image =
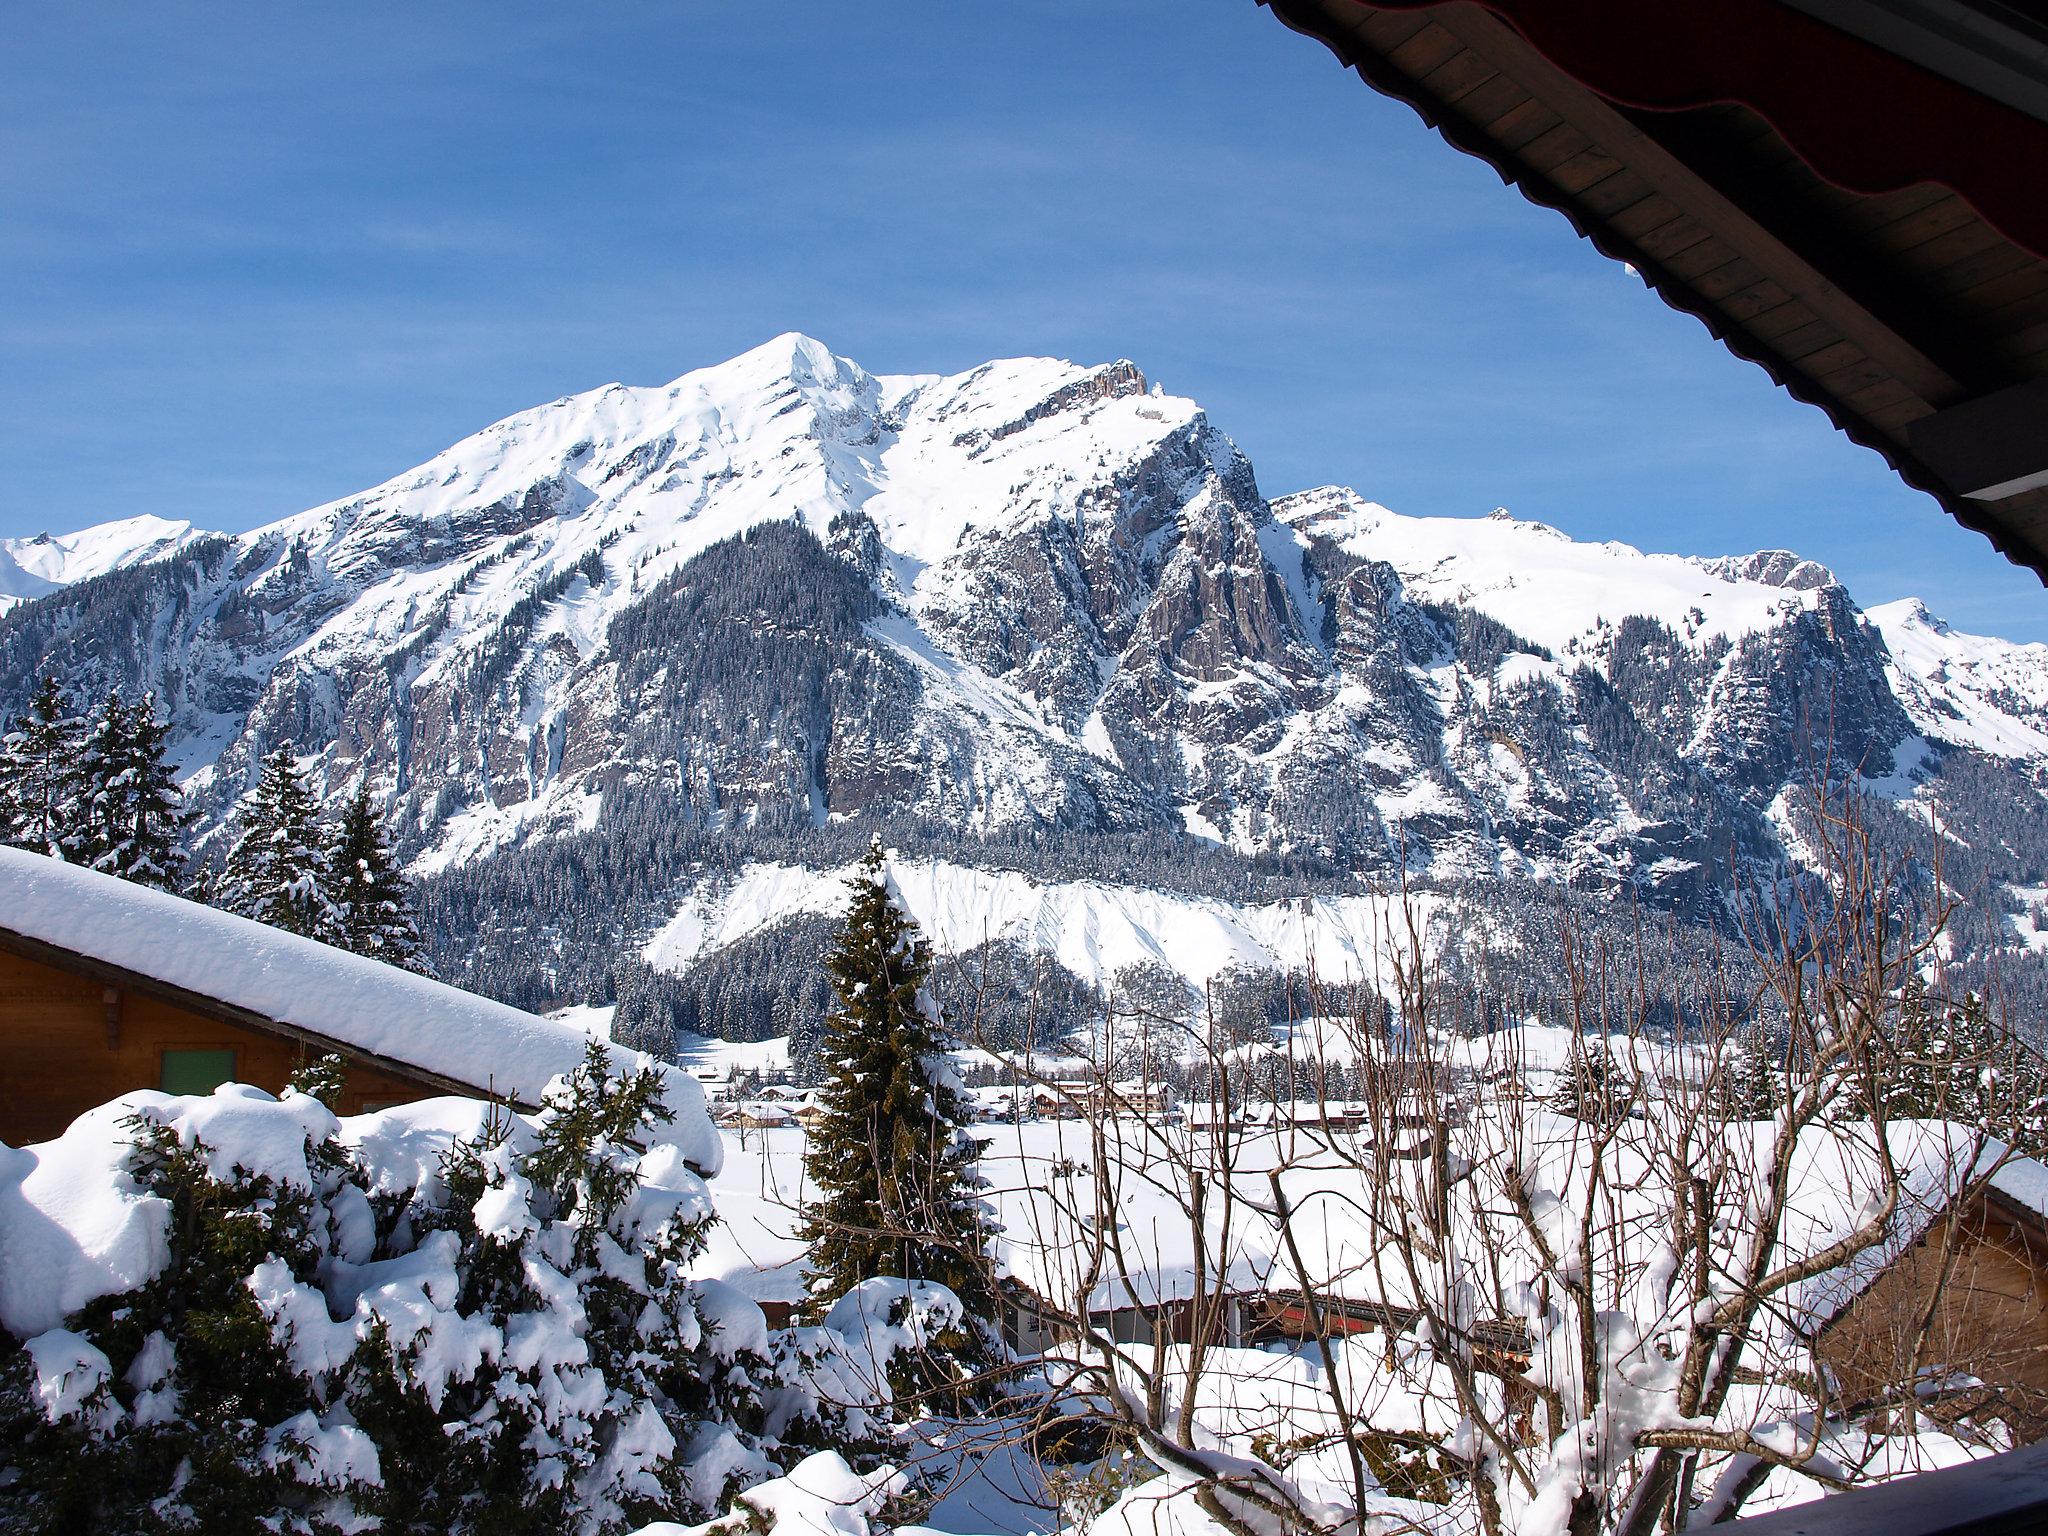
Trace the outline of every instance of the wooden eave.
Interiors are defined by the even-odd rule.
[[[1880,453],[1905,482],[1932,495],[1951,516],[2048,582],[2048,483],[2031,486],[2035,460],[2048,472],[2048,260],[1991,224],[1958,192],[1930,181],[1860,192],[1822,178],[1750,104],[1721,100],[1668,111],[1623,104],[1580,82],[1489,6],[1474,0],[1259,0],[1290,28],[1321,41],[1376,89],[1409,104],[1453,146],[1484,159],[1531,201],[1559,212],[1604,254],[1627,263],[1670,305],[1697,318],[1736,355],[1759,365],[1793,397],[1818,407],[1851,439]],[[2005,473],[2016,452],[2029,467]]]
[[[78,975],[100,985],[147,997],[207,1019],[304,1046],[323,1054],[336,1053],[382,1072],[448,1093],[469,1097],[493,1095],[491,1086],[467,1083],[264,1014],[5,928],[0,926],[0,949],[46,966]],[[507,1100],[522,1109],[535,1107]]]

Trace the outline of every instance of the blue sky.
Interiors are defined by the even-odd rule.
[[[795,328],[877,371],[956,370],[996,355],[1130,356],[1171,390],[1198,398],[1250,454],[1269,494],[1339,480],[1405,512],[1469,515],[1503,504],[1581,536],[1702,554],[1787,545],[1835,567],[1865,604],[1916,593],[1962,628],[2048,640],[2045,593],[1857,449],[1572,234],[1246,0],[867,0],[645,0],[638,4],[157,4],[18,9],[0,60],[0,534],[55,530],[144,511],[235,530],[371,485],[512,410],[613,380],[655,383]]]

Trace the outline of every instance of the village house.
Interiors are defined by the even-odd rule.
[[[443,1093],[493,1097],[536,1108],[550,1079],[573,1070],[586,1050],[584,1032],[397,968],[168,894],[20,850],[0,847],[0,1142],[17,1145],[54,1138],[80,1113],[123,1094],[144,1089],[203,1094],[232,1079],[278,1094],[294,1071],[320,1057],[338,1055],[347,1070],[338,1107],[346,1115]]]
[[[1192,1342],[1202,1313],[1212,1311],[1217,1315],[1213,1326],[1202,1320],[1201,1330],[1206,1342],[1235,1348],[1254,1341],[1265,1310],[1265,1298],[1255,1290],[1231,1290],[1221,1294],[1143,1299],[1115,1294],[1115,1286],[1105,1286],[1089,1308],[1089,1328],[1111,1342],[1143,1346]],[[1041,1353],[1079,1335],[1073,1314],[1050,1301],[1021,1280],[1005,1276],[1002,1286],[1004,1313],[1001,1324],[1005,1344],[1021,1353]]]
[[[1053,1080],[1033,1088],[1030,1102],[1034,1113],[1044,1118],[1078,1118],[1109,1114],[1124,1114],[1155,1118],[1172,1113],[1176,1103],[1170,1090],[1158,1084],[1135,1080],[1107,1083],[1095,1078]]]
[[[2028,1158],[2005,1162],[1955,1209],[1928,1213],[1917,1237],[1872,1265],[1853,1267],[1809,1331],[1815,1356],[1833,1377],[1841,1400],[1848,1405],[1870,1401],[1885,1385],[1953,1367],[1977,1379],[1966,1404],[1975,1413],[2004,1418],[2022,1442],[2048,1433],[2048,1169]],[[1944,1405],[1931,1402],[1927,1410],[1939,1417]]]

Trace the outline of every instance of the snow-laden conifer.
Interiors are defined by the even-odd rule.
[[[1889,1072],[1887,1111],[1892,1115],[1945,1120],[1982,1128],[2030,1156],[2048,1151],[2048,1061],[1995,1018],[1983,999],[1970,993],[1955,1001],[1932,998],[1916,989],[1902,1006],[1898,1059]]]
[[[387,846],[366,785],[361,787],[345,806],[324,866],[324,884],[334,923],[333,942],[356,953],[424,973],[429,969],[422,954],[410,887]]]
[[[927,990],[929,946],[891,893],[878,840],[851,879],[852,901],[836,946],[826,962],[836,997],[824,1036],[825,1080],[819,1096],[825,1115],[812,1129],[806,1159],[808,1177],[819,1193],[803,1214],[810,1251],[812,1306],[819,1312],[863,1281],[880,1276],[939,1282],[957,1294],[969,1317],[987,1322],[996,1316],[996,1297],[988,1250],[994,1232],[979,1193],[978,1145],[967,1132],[967,1102],[947,1059],[943,1021]],[[959,1352],[968,1361],[982,1355],[982,1340],[969,1338]]]
[[[1749,1121],[1769,1119],[1781,1107],[1785,1093],[1784,1048],[1763,1025],[1753,1022],[1731,1034],[1722,1047],[1718,1084],[1721,1106],[1731,1119]]]
[[[1561,1115],[1604,1128],[1612,1128],[1630,1114],[1633,1093],[1621,1069],[1604,1042],[1581,1042],[1574,1045],[1571,1059],[1551,1099],[1549,1106]]]
[[[0,834],[10,844],[60,858],[68,857],[78,833],[78,750],[85,731],[84,722],[75,714],[70,698],[55,677],[47,677],[0,744]]]
[[[449,1098],[343,1121],[334,1114],[347,1080],[335,1061],[302,1072],[279,1100],[244,1085],[137,1107],[118,1101],[76,1121],[52,1156],[109,1173],[92,1200],[69,1203],[25,1241],[0,1300],[0,1531],[429,1536],[614,1536],[656,1521],[704,1521],[732,1507],[734,1495],[826,1451],[873,1469],[890,1363],[928,1333],[958,1328],[959,1305],[937,1288],[876,1281],[845,1298],[820,1327],[771,1331],[759,1307],[731,1285],[693,1274],[713,1215],[708,1190],[668,1130],[673,1113],[655,1069],[619,1071],[594,1040],[579,1068],[551,1084],[537,1113]],[[82,1240],[66,1219],[100,1233],[145,1225],[162,1236],[138,1244],[129,1286],[64,1310],[59,1328],[39,1325],[66,1290],[59,1254]],[[39,1317],[23,1347],[11,1336],[25,1299]]]
[[[241,807],[240,831],[228,854],[217,897],[224,908],[303,936],[329,941],[335,937],[335,917],[322,878],[327,862],[317,818],[318,804],[299,772],[291,745],[285,742],[264,756],[259,782]]]
[[[157,718],[154,695],[147,695],[130,706],[117,691],[112,692],[86,732],[78,770],[78,828],[73,857],[97,870],[166,890],[175,888],[185,859],[178,841],[184,818],[180,793],[164,751],[169,726]]]

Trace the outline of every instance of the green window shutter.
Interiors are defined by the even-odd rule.
[[[191,1095],[209,1094],[221,1084],[235,1078],[236,1050],[228,1049],[165,1049],[162,1054],[161,1088],[165,1093]]]

